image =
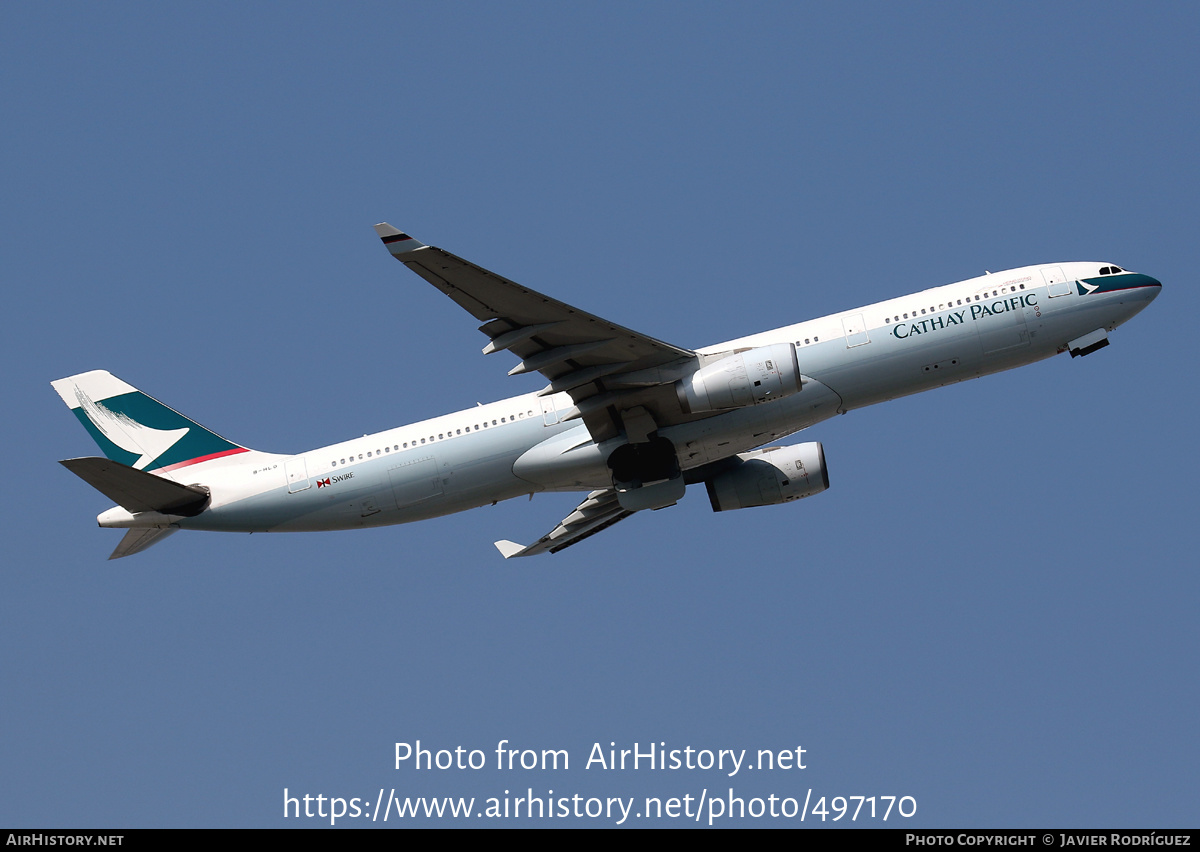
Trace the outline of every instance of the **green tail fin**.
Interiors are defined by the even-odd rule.
[[[53,387],[91,435],[107,458],[138,470],[165,472],[196,463],[247,452],[246,448],[225,439],[105,371],[91,371],[52,382]]]

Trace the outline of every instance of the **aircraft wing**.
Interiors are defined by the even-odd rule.
[[[506,559],[519,556],[529,556],[547,552],[555,553],[609,527],[634,513],[619,506],[616,493],[613,489],[601,489],[590,493],[580,505],[553,530],[533,544],[525,546],[505,540],[495,542],[495,546]]]
[[[683,412],[672,384],[695,365],[696,353],[635,332],[527,288],[436,247],[426,245],[384,222],[374,227],[391,254],[484,323],[480,328],[490,339],[484,354],[508,350],[521,360],[509,375],[538,371],[551,382],[542,395],[567,391],[575,405],[562,419],[581,417],[596,442],[619,435],[629,412],[646,428],[644,414],[649,414],[655,428],[696,418]]]

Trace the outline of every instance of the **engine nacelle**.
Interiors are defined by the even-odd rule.
[[[702,413],[727,410],[763,403],[799,392],[801,388],[801,380],[795,346],[791,342],[774,344],[737,353],[705,366],[675,385],[682,408],[688,413]]]
[[[740,454],[736,457],[742,461],[738,466],[715,475],[705,483],[714,512],[784,503],[814,495],[828,489],[829,482],[822,445],[817,441],[793,446],[780,447]]]

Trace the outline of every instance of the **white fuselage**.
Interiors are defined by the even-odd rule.
[[[1089,292],[1076,282],[1098,277],[1102,263],[1069,263],[1008,270],[699,349],[701,356],[783,342],[795,343],[804,388],[797,394],[659,430],[674,445],[684,472],[758,447],[846,411],[1037,361],[1065,350],[1068,343],[1097,330],[1112,330],[1146,306],[1160,292],[1157,281],[1128,272],[1128,288]],[[193,518],[170,518],[180,528],[235,531],[331,530],[402,523],[439,516],[543,490],[589,490],[613,487],[606,459],[621,440],[595,445],[581,420],[560,421],[573,404],[566,393],[543,397],[530,393],[292,456],[256,452],[188,468],[180,481],[201,482],[212,492],[210,508]],[[129,521],[107,523],[103,526],[137,526]]]

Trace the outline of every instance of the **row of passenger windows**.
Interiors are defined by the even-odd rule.
[[[811,340],[812,344],[813,343],[819,342],[819,337],[814,336]],[[805,338],[802,344],[806,345],[810,343],[810,339],[809,338]],[[794,344],[798,347],[802,345],[798,339]]]
[[[957,306],[954,301],[943,304],[939,304],[936,309],[931,305],[928,310],[920,308],[920,316]],[[992,298],[1010,292],[1016,292],[1018,288],[1014,287],[1003,287],[990,293]],[[885,323],[899,322],[902,318],[906,320],[910,318],[909,312],[889,318],[885,317]],[[965,301],[969,303],[973,301],[977,302],[989,297],[986,291],[973,297],[967,297]],[[964,302],[963,298],[956,301],[958,306],[962,306]],[[915,309],[911,314],[915,318],[918,314]],[[1026,285],[1020,284],[1019,289],[1024,290]]]
[[[391,452],[418,446],[475,431],[498,425],[523,419],[527,416],[532,417],[535,413],[531,410],[517,414],[491,420],[490,424],[485,420],[474,425],[473,430],[470,425],[451,432],[445,432],[411,441],[358,454],[356,458],[354,454],[331,462],[331,467],[348,464],[366,458],[387,454]]]

